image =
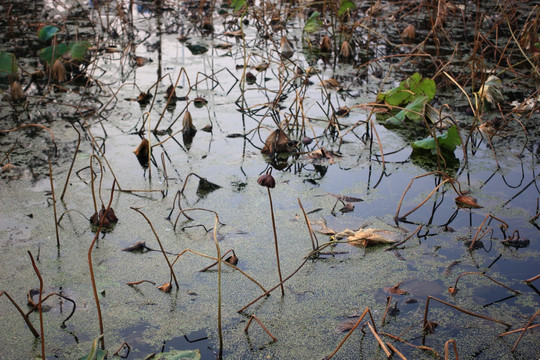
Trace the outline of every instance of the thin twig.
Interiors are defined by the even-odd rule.
[[[251,315],[251,316],[244,329],[244,332],[248,333],[248,329],[253,319],[257,321],[264,331],[271,337],[273,342],[277,342],[277,338],[272,335],[272,334],[264,325],[255,315]]]

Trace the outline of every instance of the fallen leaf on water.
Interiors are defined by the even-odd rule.
[[[336,233],[337,232],[331,229],[326,226],[326,221],[323,219],[319,220],[317,220],[311,221],[311,224],[315,226],[317,226],[321,229],[316,229],[315,232],[325,235],[335,235]]]
[[[323,87],[333,89],[339,89],[341,88],[339,82],[333,78],[329,78],[329,79],[324,80],[320,83]]]
[[[346,203],[339,211],[343,213],[346,213],[354,211],[354,205],[351,203]]]
[[[269,67],[269,63],[263,62],[253,66],[254,69],[260,72],[265,70]]]
[[[136,63],[136,65],[140,67],[145,65],[146,64],[152,60],[143,57],[137,56],[134,59]]]
[[[476,201],[475,199],[467,195],[461,195],[457,197],[456,196],[455,201],[458,206],[458,207],[465,208],[483,208]]]
[[[351,330],[357,322],[358,320],[354,318],[348,318],[350,319],[346,319],[339,323],[335,330],[336,333],[342,333]]]
[[[307,159],[311,159],[314,164],[318,164],[322,161],[327,161],[331,164],[335,163],[335,159],[341,157],[338,153],[322,148],[315,150],[306,154],[305,157]]]
[[[270,134],[266,140],[263,148],[261,152],[264,154],[270,154],[283,153],[292,151],[292,143],[288,137],[283,130],[277,129]]]
[[[404,282],[402,282],[390,287],[385,287],[383,288],[385,292],[392,294],[399,295],[405,295],[409,293],[405,290],[399,288],[399,286]]]
[[[145,244],[145,242],[143,241],[139,241],[125,248],[121,250],[123,251],[132,252],[142,252],[146,250],[149,250]]]
[[[479,97],[483,100],[485,100],[493,106],[495,106],[503,100],[503,96],[501,90],[502,85],[502,81],[496,76],[490,75],[484,84],[482,85],[477,93]]]
[[[351,234],[343,232],[336,235],[339,238],[340,235],[345,233],[348,241],[351,245],[360,246],[367,246],[379,244],[389,244],[397,242],[399,234],[396,232],[388,230],[378,229],[364,228],[366,229],[361,229]],[[348,230],[349,232],[352,230]]]
[[[164,284],[163,285],[158,287],[159,290],[163,292],[168,293],[171,291],[172,287],[171,283],[169,282],[168,282]]]
[[[530,240],[525,238],[520,237],[519,233],[516,229],[511,237],[508,238],[502,241],[502,245],[518,248],[522,248],[526,247],[530,244]]]
[[[346,202],[362,202],[363,200],[363,199],[355,197],[343,195],[330,193],[328,194],[338,199],[339,200]]]

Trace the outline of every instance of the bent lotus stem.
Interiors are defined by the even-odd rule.
[[[280,262],[278,244],[277,236],[273,206],[271,194],[270,189],[268,186],[267,189],[269,198],[271,214],[273,231],[276,256],[278,272],[280,283],[280,285],[282,296],[284,295],[284,291],[282,275],[280,266]]]

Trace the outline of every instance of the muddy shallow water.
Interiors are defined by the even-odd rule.
[[[34,53],[41,47],[31,20],[38,12],[25,14],[18,2],[12,2],[12,19],[27,36],[4,31],[2,51],[16,52],[27,102],[14,104],[6,90],[10,79],[2,78],[1,130],[13,129],[23,124],[42,124],[53,132],[34,126],[0,134],[0,159],[16,167],[2,170],[0,182],[0,291],[6,292],[27,312],[27,292],[40,286],[27,252],[31,252],[43,279],[43,294],[58,293],[76,302],[75,314],[63,324],[73,304],[54,295],[42,305],[46,358],[74,359],[86,355],[100,332],[87,255],[94,236],[89,221],[94,209],[90,163],[96,174],[94,187],[97,207],[108,205],[114,178],[118,182],[110,204],[119,220],[113,230],[100,236],[91,254],[103,323],[105,347],[110,356],[126,342],[131,348],[128,359],[141,359],[163,350],[201,348],[202,359],[212,359],[219,349],[217,268],[199,272],[213,261],[187,251],[174,266],[179,285],[166,294],[156,288],[170,281],[170,273],[155,234],[171,260],[185,249],[215,257],[214,214],[200,210],[186,212],[193,220],[180,216],[177,205],[169,220],[176,193],[185,187],[181,200],[182,209],[211,209],[220,216],[217,237],[222,254],[232,248],[239,259],[237,266],[268,290],[279,283],[268,194],[256,181],[270,166],[277,185],[271,190],[283,279],[294,273],[314,249],[298,198],[316,231],[323,224],[336,232],[363,227],[390,230],[402,241],[421,225],[422,229],[396,250],[385,251],[390,245],[353,246],[342,241],[324,249],[321,255],[309,259],[284,285],[285,296],[278,289],[240,313],[236,312],[264,292],[239,272],[223,265],[221,277],[223,357],[227,359],[321,359],[331,354],[347,333],[335,330],[369,308],[378,332],[408,359],[443,358],[445,342],[455,339],[460,359],[537,359],[539,333],[533,329],[525,334],[513,354],[509,352],[520,334],[498,336],[506,331],[522,328],[540,307],[539,282],[524,282],[539,274],[538,211],[538,111],[532,110],[519,116],[509,103],[537,98],[538,79],[501,22],[500,38],[489,31],[498,18],[484,18],[479,31],[497,45],[482,52],[486,72],[494,67],[504,83],[501,112],[485,109],[482,120],[508,119],[491,140],[494,150],[481,131],[473,131],[464,154],[460,146],[454,151],[455,165],[445,169],[483,208],[469,209],[456,206],[456,192],[447,182],[425,204],[404,219],[394,220],[403,194],[412,178],[437,169],[437,161],[427,164],[412,154],[411,141],[427,136],[420,130],[389,129],[365,105],[374,102],[380,89],[388,90],[416,71],[428,77],[436,75],[437,91],[434,106],[448,105],[463,134],[468,135],[473,121],[466,97],[439,69],[442,63],[471,95],[480,70],[467,58],[477,13],[468,1],[451,10],[437,46],[427,40],[421,56],[398,61],[428,35],[429,14],[386,1],[377,15],[367,17],[371,2],[359,2],[350,21],[365,19],[352,32],[357,55],[352,63],[342,63],[332,54],[327,61],[309,49],[305,36],[317,47],[323,34],[332,33],[335,23],[308,35],[302,31],[310,12],[306,3],[255,3],[241,19],[218,1],[213,12],[206,2],[163,3],[160,11],[152,2],[100,4],[69,2],[40,4],[44,23],[65,26],[59,39],[87,38],[98,50],[88,49],[91,62],[83,67],[90,82],[53,84],[47,78],[31,81],[28,74],[42,67]],[[6,297],[1,296],[0,358],[5,359],[33,358],[41,353],[41,344]],[[334,357],[341,359],[387,358],[367,326],[355,330]],[[432,174],[415,180],[401,202],[399,217],[418,206],[444,179]],[[279,122],[298,148],[279,162],[260,153],[267,139]],[[424,335],[422,325],[428,295],[511,326],[471,316],[431,299],[428,320],[438,324],[433,333]],[[150,168],[144,168],[133,153],[144,136],[153,146]],[[522,29],[534,6],[531,2],[512,15],[515,33]],[[410,21],[417,25],[416,43],[403,45],[398,32]],[[280,36],[286,34],[296,51],[289,61],[279,55]],[[494,217],[482,226],[489,230],[474,251],[467,248],[488,213]],[[193,137],[182,136],[182,121],[187,106],[197,131]],[[507,247],[501,242],[516,231],[531,242],[525,247]],[[511,55],[512,63],[529,66],[510,70],[498,61],[495,48]],[[455,296],[447,291],[464,272],[482,273],[520,293],[513,292],[478,274],[462,275]],[[192,172],[221,187],[208,193],[198,192],[199,180]],[[338,118],[339,132],[332,130],[332,112],[346,105],[350,114]],[[48,163],[51,159],[57,218],[61,218],[57,237]],[[175,106],[166,107],[168,86],[174,85],[182,69],[177,85]],[[255,315],[278,341],[273,341],[255,321],[246,333],[244,329],[251,315]],[[203,13],[213,14],[213,35],[205,32]],[[153,251],[121,251],[141,240]],[[319,83],[334,77],[343,89],[325,89]],[[155,95],[147,105],[135,101],[142,91]],[[195,56],[187,46],[207,46],[207,52]],[[296,75],[296,67],[317,69],[313,75]],[[319,246],[335,238],[319,233],[315,233]],[[38,311],[29,315],[30,322],[40,332]],[[256,75],[254,84],[243,83],[244,71]],[[308,156],[322,147],[327,151],[327,158]],[[70,174],[70,166],[78,144],[78,130],[82,139]],[[195,107],[195,97],[205,98],[207,106]],[[139,208],[150,220],[155,233],[145,218],[131,208]],[[225,34],[243,29],[245,38]],[[284,28],[269,20],[281,15]],[[384,316],[388,298],[394,310]],[[134,56],[152,60],[138,65]],[[353,211],[339,211],[349,201]],[[268,69],[255,68],[266,61]],[[315,138],[305,146],[304,137]],[[229,49],[215,47],[227,42]],[[421,344],[434,350],[417,349]]]

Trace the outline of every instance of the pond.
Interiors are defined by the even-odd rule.
[[[540,154],[538,101],[540,4],[536,3],[445,1],[143,1],[39,1],[30,6],[17,0],[2,3],[0,59],[1,102],[0,113],[1,202],[0,231],[0,358],[23,359],[45,355],[49,359],[78,359],[103,348],[111,359],[182,358],[175,350],[186,350],[185,357],[208,359],[361,359],[406,358],[515,359],[538,358],[540,294],[537,276],[540,272],[538,163]]]

